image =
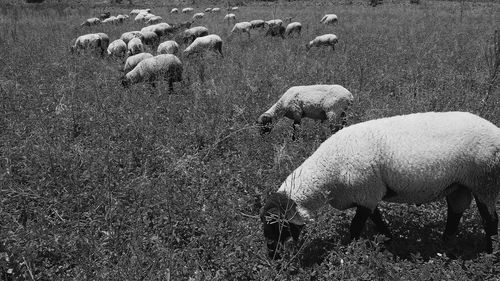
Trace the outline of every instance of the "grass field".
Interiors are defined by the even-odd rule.
[[[47,3],[32,6],[0,0],[0,248],[0,279],[11,280],[418,280],[499,280],[500,262],[483,251],[483,230],[475,204],[467,211],[462,221],[456,247],[446,249],[441,242],[446,210],[444,201],[421,206],[382,204],[382,211],[396,237],[390,245],[381,243],[370,223],[364,233],[367,239],[348,244],[348,226],[354,213],[325,208],[302,236],[301,251],[278,261],[268,261],[258,211],[266,196],[276,190],[287,175],[315,150],[324,139],[326,125],[311,121],[303,122],[300,140],[291,141],[291,120],[281,120],[270,135],[261,138],[253,123],[268,108],[292,85],[337,83],[349,89],[355,97],[354,107],[348,116],[350,124],[375,118],[415,112],[460,110],[474,112],[500,126],[500,78],[494,81],[487,54],[492,48],[494,30],[500,28],[500,5],[493,2],[471,3],[425,1],[420,6],[388,1],[374,9],[359,1],[322,2],[316,1],[240,3],[239,20],[282,18],[292,16],[303,24],[302,36],[293,39],[267,38],[255,31],[251,37],[229,36],[230,26],[222,21],[223,15],[208,15],[198,23],[224,38],[224,59],[212,54],[190,60],[183,59],[185,81],[174,85],[177,94],[168,94],[168,86],[162,83],[155,90],[147,85],[135,85],[125,90],[120,84],[121,62],[95,57],[71,55],[68,49],[75,37],[86,33],[106,32],[113,41],[124,32],[143,28],[132,20],[122,25],[79,28],[81,22],[108,9],[113,14],[130,12],[133,6]],[[170,8],[185,6],[152,1],[133,1],[151,9],[170,23],[190,19],[187,15],[169,16]],[[305,43],[318,35],[332,32],[339,36],[335,53],[328,48],[305,51]],[[318,23],[324,13],[337,13],[339,25],[327,27]],[[198,11],[216,4],[196,1],[192,6]]]

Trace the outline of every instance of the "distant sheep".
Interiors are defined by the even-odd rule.
[[[109,17],[103,20],[102,23],[103,24],[116,24],[117,22],[117,20],[115,16],[110,16],[112,17]]]
[[[204,17],[204,13],[200,12],[201,13],[195,13],[192,18],[195,20],[198,19],[202,19]]]
[[[149,53],[141,53],[131,56],[128,57],[125,63],[124,68],[123,70],[125,74],[127,73],[136,67],[142,60],[153,57],[153,55]]]
[[[141,31],[142,32],[148,31],[156,33],[159,37],[165,36],[169,34],[173,33],[174,29],[172,26],[166,23],[159,23],[152,25],[142,28]]]
[[[128,55],[134,55],[140,53],[144,51],[144,47],[142,42],[141,39],[137,38],[133,38],[128,42],[127,47],[128,51]]]
[[[446,196],[447,204],[447,220],[443,236],[444,241],[453,239],[457,233],[460,220],[474,196],[485,231],[486,250],[491,253],[494,246],[498,247],[498,217],[495,205],[500,191],[500,128],[480,117],[466,112],[426,112],[371,120],[347,127],[323,142],[316,151],[288,176],[276,193],[271,195],[259,213],[264,226],[264,235],[267,239],[268,254],[272,258],[278,257],[279,245],[290,239],[297,240],[304,225],[314,219],[314,213],[326,204],[340,210],[356,207],[356,212],[349,229],[351,239],[359,238],[367,219],[371,218],[378,231],[391,238],[391,234],[378,207],[380,201],[414,204],[421,204],[438,200]]]
[[[117,39],[110,43],[107,49],[107,51],[108,55],[113,57],[124,58],[127,52],[127,45],[123,40],[119,39]]]
[[[117,15],[116,17],[118,22],[122,23],[130,17],[127,15]]]
[[[194,9],[189,7],[182,9],[182,13],[186,14],[191,13],[195,12],[194,11]]]
[[[250,21],[252,28],[252,29],[263,28],[264,28],[266,24],[264,20],[254,20]]]
[[[207,8],[203,11],[206,13],[208,13],[212,12],[212,8]]]
[[[127,45],[129,41],[134,38],[138,38],[141,39],[142,37],[142,32],[140,31],[129,31],[131,32],[126,32],[121,35],[120,37],[121,41],[122,39]]]
[[[101,24],[101,20],[99,18],[93,17],[95,18],[90,18],[85,20],[81,25],[82,26],[92,26]]]
[[[154,87],[156,86],[156,81],[160,80],[164,80],[168,82],[170,92],[173,92],[173,82],[182,82],[182,77],[183,67],[181,62],[175,55],[169,54],[160,55],[145,59],[139,62],[136,67],[126,74],[122,80],[122,84],[125,88],[132,84],[148,82]]]
[[[270,27],[273,26],[281,26],[283,25],[283,21],[280,19],[272,19],[274,20],[269,20],[265,22],[266,25]]]
[[[220,8],[216,7],[217,8],[212,8],[211,11],[211,13],[218,13],[222,10]]]
[[[312,47],[329,46],[334,50],[335,50],[335,46],[338,42],[338,39],[336,35],[332,34],[327,34],[319,36],[318,36],[314,39],[308,43],[306,45],[306,49],[308,50]]]
[[[151,12],[151,9],[135,9],[131,11],[130,14],[131,15],[137,15],[141,13],[146,13],[146,14]]]
[[[224,21],[235,21],[236,19],[236,15],[232,13],[228,13],[230,14],[226,14],[224,17]]]
[[[339,85],[310,85],[306,86],[298,86],[292,87],[286,91],[278,101],[258,118],[257,123],[260,127],[261,134],[269,133],[272,129],[274,123],[283,116],[293,120],[293,131],[294,129],[293,139],[296,139],[297,128],[301,123],[302,118],[309,118],[328,122],[333,132],[336,132],[346,124],[346,113],[352,104],[353,100],[353,95],[346,89]]]
[[[163,42],[158,46],[157,51],[158,54],[178,54],[180,48],[177,42],[171,40]]]
[[[179,34],[178,41],[179,42],[183,44],[189,44],[195,40],[196,38],[201,37],[208,35],[208,30],[206,27],[200,26],[196,26],[198,27],[193,27],[186,30]]]
[[[222,39],[218,35],[213,34],[197,38],[184,50],[184,57],[188,57],[194,54],[201,53],[208,51],[212,51],[218,53],[223,57],[222,48]]]
[[[77,53],[88,51],[93,51],[98,53],[102,55],[104,54],[108,46],[103,41],[100,35],[98,34],[88,34],[80,36],[75,40],[75,42],[70,48],[71,53],[72,53],[79,52]]]
[[[239,7],[235,6],[236,7],[232,7],[231,6],[230,11],[236,12],[239,11]]]
[[[285,30],[285,34],[288,38],[288,36],[292,36],[294,34],[300,35],[301,33],[302,26],[300,22],[293,22],[288,24]]]
[[[332,25],[338,22],[338,18],[337,15],[333,14],[326,14],[320,21],[320,23],[328,25]]]
[[[174,8],[169,12],[172,14],[178,14],[179,12],[178,8]]]
[[[153,17],[149,17],[146,21],[146,24],[150,25],[153,24],[157,24],[159,23],[164,19],[160,16],[151,16]]]
[[[109,18],[111,15],[111,13],[109,12],[105,12],[103,14],[102,12],[99,16],[99,19],[102,20]]]
[[[252,27],[252,24],[249,22],[238,22],[240,23],[236,23],[231,31],[231,33],[236,34],[240,34],[247,33],[249,38],[250,36],[250,31]]]

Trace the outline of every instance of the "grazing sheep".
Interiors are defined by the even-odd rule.
[[[116,24],[117,22],[116,17],[114,16],[110,16],[112,17],[109,17],[103,20],[102,23],[103,24]]]
[[[270,36],[274,37],[275,36],[279,36],[284,39],[284,36],[286,29],[284,26],[280,25],[270,25],[265,34],[265,36]]]
[[[107,51],[108,55],[113,57],[124,58],[127,52],[127,45],[123,40],[119,39],[117,39],[110,43],[107,49]]]
[[[147,31],[142,32],[141,30],[142,37],[140,38],[143,43],[148,46],[157,46],[160,42],[160,38],[155,32],[149,31],[145,30]]]
[[[250,21],[250,22],[252,26],[252,29],[263,28],[265,27],[266,23],[264,20],[254,20]]]
[[[320,21],[320,23],[328,25],[332,25],[338,22],[338,18],[337,15],[333,14],[326,14]]]
[[[173,93],[173,82],[182,82],[182,77],[183,67],[181,62],[175,55],[169,54],[160,55],[145,59],[139,62],[136,67],[126,74],[122,80],[122,85],[127,88],[129,85],[144,82],[149,82],[154,87],[156,86],[155,82],[159,80],[164,80],[168,81],[169,87],[169,91]]]
[[[179,12],[178,8],[174,8],[169,12],[172,14],[178,14]]]
[[[146,24],[150,25],[153,24],[157,24],[159,23],[164,19],[160,16],[151,16],[153,17],[149,17],[146,21]]]
[[[235,6],[236,7],[232,7],[231,6],[230,11],[236,12],[239,11],[239,7]]]
[[[82,26],[92,26],[101,24],[101,20],[99,18],[93,17],[95,18],[90,18],[85,20],[81,25]]]
[[[211,13],[218,13],[222,10],[220,8],[216,7],[217,8],[212,8],[211,11]]]
[[[208,13],[212,12],[212,8],[207,8],[203,11],[206,13]]]
[[[149,53],[141,53],[131,56],[128,57],[125,63],[124,68],[123,70],[125,74],[127,73],[136,67],[142,60],[153,57],[153,55]]]
[[[182,13],[186,14],[191,13],[195,12],[194,11],[194,9],[189,7],[182,9]]]
[[[301,32],[302,26],[300,22],[293,22],[288,24],[285,30],[285,35],[287,36],[291,36],[292,34],[296,34],[300,36]]]
[[[125,20],[129,18],[129,16],[127,15],[117,15],[116,18],[119,23],[123,23]]]
[[[473,195],[485,228],[487,252],[491,252],[493,248],[492,236],[498,241],[498,216],[494,207],[500,190],[500,129],[485,119],[467,112],[427,112],[383,118],[355,124],[340,131],[328,139],[286,179],[277,192],[270,196],[260,213],[268,248],[268,252],[271,257],[275,256],[278,245],[291,237],[296,241],[304,224],[312,220],[314,212],[327,203],[339,210],[358,207],[350,226],[351,239],[358,239],[369,216],[380,232],[391,238],[390,231],[383,220],[378,205],[381,201],[416,204],[431,202],[445,197],[448,205],[447,219],[443,239],[452,239],[456,235],[462,214],[469,207]],[[276,223],[276,218],[280,218],[285,224]]]
[[[198,27],[193,27],[184,31],[180,34],[179,35],[176,41],[183,44],[189,44],[193,42],[196,38],[201,37],[208,35],[208,30],[206,27],[200,26],[196,26]]]
[[[272,129],[274,122],[283,117],[286,117],[293,120],[293,139],[296,139],[297,128],[301,123],[301,119],[305,117],[323,121],[327,120],[332,131],[335,132],[342,128],[346,123],[346,113],[352,104],[353,100],[353,95],[346,89],[339,85],[310,85],[306,86],[297,86],[289,88],[276,103],[258,118],[257,123],[260,127],[260,134],[269,133]]]
[[[250,31],[252,27],[252,24],[249,22],[238,22],[240,23],[236,23],[231,31],[231,33],[235,34],[236,33],[240,34],[247,33],[249,38],[250,38]]]
[[[141,39],[137,38],[133,38],[128,42],[127,47],[128,51],[128,55],[134,55],[140,53],[144,51],[144,47],[142,42]]]
[[[226,14],[224,17],[224,21],[228,21],[228,22],[232,20],[233,21],[237,20],[236,19],[236,15],[232,13],[228,13],[230,14]]]
[[[202,19],[204,17],[204,13],[200,12],[201,13],[195,13],[192,18],[194,20],[198,19]]]
[[[207,51],[212,51],[217,53],[218,52],[223,58],[222,47],[222,40],[218,35],[213,34],[200,37],[196,38],[184,51],[184,56],[187,57],[197,53],[201,53]]]
[[[160,22],[162,18],[153,14],[149,13],[150,14],[145,14],[145,15],[142,21],[143,23],[148,24],[148,23],[151,19],[155,19],[160,18]]]
[[[167,23],[159,23],[152,25],[142,28],[141,31],[142,32],[148,31],[156,33],[159,37],[167,35],[174,32],[174,28]]]
[[[183,21],[185,22],[177,23],[173,24],[172,27],[171,33],[176,33],[190,28],[193,22],[191,21]]]
[[[306,48],[308,51],[311,47],[330,46],[331,46],[332,50],[335,50],[335,46],[338,42],[338,39],[336,35],[332,34],[325,34],[323,35],[317,36],[317,37],[308,43],[306,44]]]
[[[130,15],[137,15],[141,13],[146,13],[146,14],[151,12],[151,9],[133,9],[130,13]]]
[[[269,20],[265,22],[265,24],[271,27],[272,26],[281,26],[283,23],[284,22],[280,19],[272,19],[274,20]]]
[[[129,31],[131,32],[126,32],[121,35],[120,37],[121,41],[122,39],[127,45],[129,41],[134,38],[138,38],[141,39],[142,37],[142,31]]]
[[[178,43],[172,40],[170,40],[168,41],[163,42],[158,46],[157,51],[157,53],[160,54],[176,54],[179,52],[180,48]]]
[[[79,36],[75,41],[75,42],[70,48],[71,53],[86,51],[94,51],[100,53],[102,56],[108,47],[103,47],[103,43],[100,35],[98,34],[87,34],[85,35]]]

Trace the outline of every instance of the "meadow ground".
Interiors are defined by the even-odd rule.
[[[183,60],[185,82],[175,85],[176,94],[169,94],[165,83],[154,89],[146,85],[137,85],[125,90],[120,85],[120,62],[101,58],[69,55],[69,46],[78,35],[94,32],[105,32],[114,40],[122,33],[143,27],[131,21],[118,26],[78,27],[83,20],[108,9],[112,14],[127,13],[134,7],[125,5],[52,4],[48,3],[32,6],[18,3],[10,4],[3,0],[0,8],[0,279],[59,280],[308,280],[491,280],[500,278],[500,264],[495,258],[483,253],[483,229],[474,203],[462,219],[456,248],[445,248],[440,241],[446,211],[444,201],[418,206],[383,204],[382,209],[395,237],[391,244],[384,246],[369,223],[364,234],[368,240],[347,244],[348,226],[353,213],[324,208],[315,223],[308,226],[302,238],[300,251],[279,261],[267,260],[258,211],[268,194],[276,190],[287,175],[315,150],[324,139],[325,125],[311,121],[304,122],[300,140],[290,141],[290,120],[282,120],[270,135],[261,138],[254,125],[255,120],[288,88],[295,85],[337,83],[349,89],[355,96],[354,106],[348,117],[351,124],[375,118],[413,112],[460,110],[474,112],[500,126],[500,94],[498,81],[491,83],[493,74],[488,64],[494,30],[500,28],[500,4],[426,1],[421,5],[391,2],[372,8],[363,3],[304,1],[240,4],[239,20],[282,18],[289,16],[303,24],[302,36],[290,39],[267,38],[255,31],[251,37],[228,37],[231,26],[221,21],[223,14],[207,16],[198,23],[224,38],[224,59],[210,54],[201,59]],[[317,35],[330,32],[338,34],[340,41],[335,52],[327,48],[305,51],[305,43]],[[169,16],[168,11],[176,5],[151,0],[139,3],[172,23],[188,19],[187,15]],[[329,28],[318,23],[321,16],[329,12],[336,13],[341,21]],[[197,2],[192,5],[197,11],[216,4]]]

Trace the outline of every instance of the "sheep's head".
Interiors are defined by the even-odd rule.
[[[311,43],[306,43],[305,46],[307,51],[309,51],[311,47]]]
[[[260,133],[261,135],[265,134],[270,133],[273,127],[272,120],[273,122],[273,118],[269,114],[265,113],[258,118],[257,123],[259,125],[260,129]]]
[[[128,76],[124,75],[121,78],[121,83],[124,88],[128,88],[131,84],[131,81],[126,77]]]
[[[260,212],[260,218],[263,224],[263,231],[267,246],[269,258],[276,259],[280,258],[279,250],[284,249],[285,244],[290,241],[297,242],[301,231],[304,225],[303,220],[297,212],[295,203],[283,194],[279,193],[273,193],[268,199],[265,205]]]

